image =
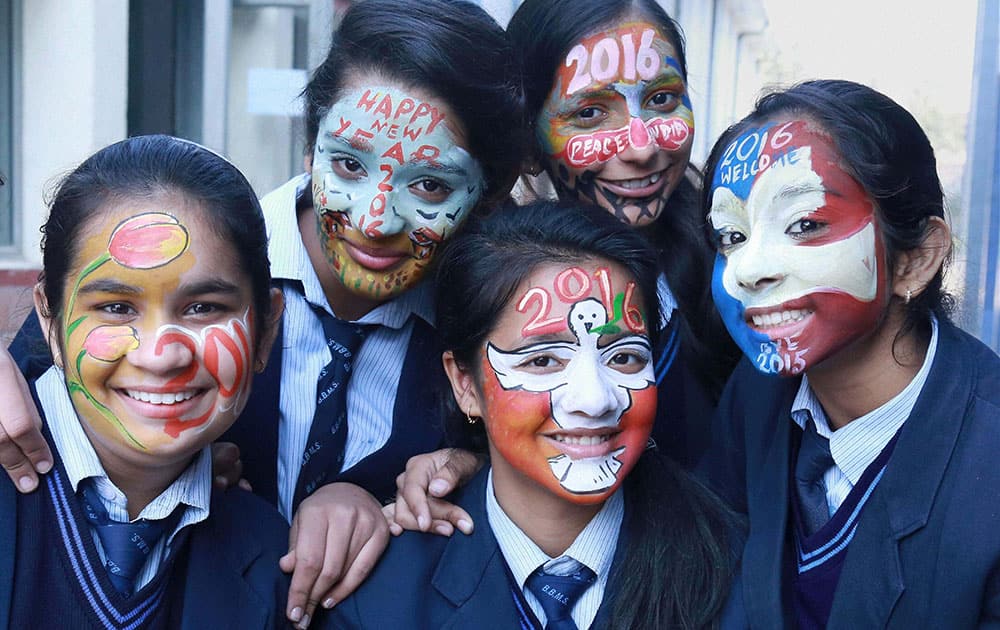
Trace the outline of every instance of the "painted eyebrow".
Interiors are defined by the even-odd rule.
[[[467,177],[468,173],[465,169],[457,165],[447,164],[442,163],[439,161],[420,160],[415,163],[419,165],[423,168],[429,169],[437,173]]]
[[[824,186],[811,183],[799,183],[795,184],[787,184],[782,186],[774,195],[775,200],[781,199],[814,193],[819,193],[824,194],[828,192]]]
[[[78,294],[107,293],[113,293],[131,295],[140,295],[142,292],[140,288],[111,279],[99,279],[87,283],[80,288]]]
[[[353,142],[350,140],[346,139],[342,136],[338,136],[327,132],[326,137],[328,141],[338,144],[342,147],[371,154],[372,150],[370,142],[365,139],[359,138]]]
[[[178,290],[179,294],[186,297],[208,294],[217,294],[234,295],[239,293],[240,289],[236,284],[220,279],[210,279],[180,286]]]

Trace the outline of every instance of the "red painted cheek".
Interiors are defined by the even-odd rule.
[[[627,412],[623,414],[619,423],[622,429],[621,442],[626,448],[630,464],[635,462],[644,450],[655,420],[657,404],[657,388],[652,385],[644,389],[631,391],[631,405]]]

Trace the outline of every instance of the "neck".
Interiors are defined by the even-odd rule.
[[[311,206],[300,210],[297,219],[300,234],[311,264],[319,280],[328,303],[339,318],[351,321],[357,320],[378,306],[382,302],[360,296],[349,291],[334,272],[332,265],[327,258],[318,232],[320,228],[314,211]]]
[[[600,510],[603,504],[583,505],[573,503],[553,494],[512,467],[493,466],[493,484],[497,502],[511,520],[545,553],[551,557],[558,557],[566,551],[580,533]],[[493,453],[491,459],[497,463],[500,454]]]
[[[808,371],[809,384],[826,413],[831,429],[836,430],[880,407],[899,394],[913,379],[921,368],[928,348],[929,341],[915,329],[897,337],[902,326],[903,314],[900,308],[891,308],[885,320],[870,335],[855,342]]]

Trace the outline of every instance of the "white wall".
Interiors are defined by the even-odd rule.
[[[17,108],[20,113],[19,146],[15,146],[16,179],[13,183],[15,193],[14,208],[21,213],[20,254],[0,262],[5,269],[35,267],[40,264],[39,229],[46,215],[44,199],[58,178],[102,146],[126,137],[128,3],[121,0],[24,0],[22,7],[19,97]]]

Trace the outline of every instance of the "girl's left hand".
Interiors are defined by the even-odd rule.
[[[389,528],[378,501],[364,489],[353,484],[338,482],[324,486],[302,501],[292,521],[289,537],[289,552],[279,560],[281,569],[292,576],[286,613],[296,628],[307,628],[318,605],[328,609],[344,599],[358,587],[372,570],[388,544]]]

